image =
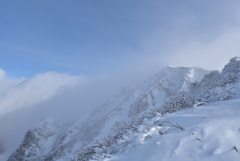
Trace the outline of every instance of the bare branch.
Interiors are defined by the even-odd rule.
[[[237,147],[236,149],[236,145],[234,148],[236,151],[237,152],[238,152]]]
[[[96,139],[96,142],[102,147],[104,146]]]
[[[181,126],[176,123],[175,124],[174,126],[166,117],[164,121],[163,119],[162,122],[168,122],[171,126],[172,128],[172,126],[178,128],[182,130],[186,130],[185,129],[181,127]]]
[[[95,157],[99,159],[104,159],[97,156],[93,155]]]
[[[202,142],[199,138],[195,138],[199,141]]]
[[[185,129],[181,127],[181,126],[176,123],[175,122],[175,126],[174,124],[173,126],[178,128],[182,130],[186,130]]]

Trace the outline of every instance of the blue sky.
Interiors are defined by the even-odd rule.
[[[206,43],[210,43],[232,26],[239,27],[239,20],[235,17],[238,17],[239,1],[229,0],[214,1],[200,0],[193,1],[189,0],[178,1],[154,0],[145,1],[141,0],[109,0],[87,1],[73,0],[69,1],[59,0],[54,0],[50,1],[46,0],[36,1],[29,0],[13,1],[2,0],[0,3],[0,68],[6,71],[9,77],[31,77],[39,73],[50,71],[54,71],[62,73],[69,73],[75,75],[91,75],[103,73],[107,71],[119,68],[129,68],[135,64],[139,67],[146,60],[145,66],[151,66],[154,62],[158,68],[170,64],[175,65],[181,65],[186,63],[185,59],[178,63],[172,60],[173,57],[179,57],[180,53],[173,52],[173,49],[180,49],[191,42],[195,42],[199,44]],[[190,53],[185,58],[192,57]],[[199,65],[204,67],[203,63]],[[153,58],[156,62],[152,61]]]
[[[110,98],[129,82],[140,81],[157,72],[167,65],[180,66],[197,66],[207,69],[217,69],[221,70],[231,57],[240,56],[240,0],[234,0],[122,0],[0,0],[0,123],[0,129],[6,129],[0,132],[0,141],[7,140],[8,148],[7,155],[11,154],[21,142],[25,132],[45,116],[49,116],[60,121],[66,121],[70,119],[78,119],[89,114],[94,109]]]

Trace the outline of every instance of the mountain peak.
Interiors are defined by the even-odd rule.
[[[85,154],[92,158],[91,152],[102,154],[101,149],[96,149],[96,144],[103,149],[107,149],[106,153],[113,154],[114,148],[109,150],[107,146],[120,144],[124,146],[122,143],[125,138],[111,138],[112,131],[111,128],[125,127],[134,119],[140,127],[130,126],[128,128],[138,129],[142,132],[144,132],[141,127],[145,125],[147,130],[153,127],[146,127],[154,124],[154,131],[161,129],[153,135],[164,134],[165,129],[159,124],[155,126],[155,119],[163,116],[155,113],[159,112],[165,114],[192,107],[195,103],[200,101],[209,102],[213,102],[232,99],[236,98],[237,83],[240,66],[240,59],[237,57],[231,59],[229,63],[224,68],[223,73],[212,72],[196,67],[175,67],[169,66],[163,69],[154,75],[146,79],[144,82],[130,85],[125,88],[119,93],[94,110],[92,114],[86,119],[82,121],[69,122],[63,125],[56,122],[52,119],[48,117],[45,118],[27,132],[23,141],[19,147],[11,156],[8,161],[13,161],[17,159],[28,160],[47,160],[51,161],[58,160],[66,160],[72,157],[77,153]],[[128,133],[126,129],[120,134],[126,136],[134,131]],[[142,142],[147,138],[152,138],[144,135]],[[108,141],[108,135],[113,141]],[[102,139],[104,145],[98,141]],[[150,123],[148,119],[153,119]],[[119,132],[118,129],[114,132]],[[143,133],[138,134],[142,136]]]

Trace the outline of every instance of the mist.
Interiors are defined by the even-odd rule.
[[[9,78],[7,77],[7,73],[1,69],[1,79],[0,81],[3,87],[0,93],[0,102],[1,106],[0,111],[0,129],[5,129],[0,131],[0,142],[3,146],[6,152],[2,157],[6,159],[17,147],[24,137],[26,131],[43,119],[49,117],[61,123],[65,123],[72,120],[82,120],[87,118],[92,111],[121,90],[125,86],[132,82],[144,80],[144,74],[130,74],[134,71],[129,72],[117,70],[99,75],[89,76],[74,76],[64,73],[49,72],[45,73],[41,73],[31,78],[26,78],[22,77],[17,79]]]
[[[37,46],[33,44],[29,49],[30,39],[13,43],[11,38],[8,34],[5,39],[0,40],[0,47],[5,49],[10,48],[11,52],[2,51],[1,57],[0,76],[0,152],[2,144],[6,152],[2,158],[6,158],[15,150],[22,140],[26,131],[46,117],[50,117],[57,121],[64,123],[70,120],[85,119],[92,111],[121,90],[124,86],[136,81],[142,81],[169,65],[176,66],[196,66],[210,70],[221,70],[231,57],[240,56],[240,2],[235,0],[227,1],[222,0],[217,3],[205,1],[163,2],[153,1],[137,3],[137,7],[133,9],[134,3],[126,7],[124,2],[111,1],[112,8],[108,6],[105,12],[101,12],[102,18],[98,19],[97,6],[91,8],[91,4],[87,4],[91,9],[92,13],[82,21],[90,23],[96,22],[98,27],[91,26],[95,32],[84,30],[85,37],[77,43],[73,43],[77,38],[68,35],[82,35],[75,30],[70,32],[69,26],[65,26],[69,31],[64,32],[60,42],[50,36],[52,43],[47,43],[48,37],[41,37],[45,43],[37,42]],[[20,67],[24,62],[36,69],[30,77],[24,69],[31,71],[28,66]],[[115,8],[119,8],[114,14],[120,22],[115,22],[110,14]],[[25,61],[18,64],[16,59],[8,58],[15,55]],[[69,20],[69,24],[73,23],[78,30],[79,24],[74,24],[76,17]],[[14,75],[15,71],[24,74],[19,77]],[[70,14],[66,16],[59,10],[65,21]],[[105,4],[101,4],[101,11],[105,8]],[[63,2],[59,3],[60,8],[64,7]],[[79,8],[73,8],[75,14]],[[41,35],[43,31],[33,34]],[[71,37],[63,42],[67,36]],[[35,67],[35,62],[40,67]],[[51,34],[46,32],[44,36]]]

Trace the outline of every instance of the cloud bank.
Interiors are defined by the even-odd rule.
[[[72,76],[68,74],[49,72],[38,74],[31,78],[24,78],[24,77],[17,79],[9,78],[4,70],[0,69],[0,83],[2,88],[0,88],[0,147],[3,146],[6,151],[3,156],[4,160],[14,151],[22,140],[26,131],[45,117],[51,117],[60,122],[65,122],[71,120],[86,118],[92,110],[100,105],[109,98],[120,90],[124,86],[130,82],[139,79],[137,78],[132,79],[134,75],[132,77],[124,72],[117,72],[99,75],[89,76]]]
[[[0,116],[3,115],[8,112],[22,108],[25,108],[46,100],[50,98],[54,95],[56,94],[57,90],[58,90],[63,87],[72,87],[77,84],[77,83],[81,79],[77,77],[73,77],[65,74],[61,74],[53,72],[49,72],[41,74],[39,74],[30,79],[20,78],[22,79],[17,79],[13,80],[6,78],[6,73],[2,70],[0,70],[0,84],[5,88],[1,88],[0,95]]]
[[[23,57],[26,58],[23,64],[27,62],[32,66],[40,59],[44,62],[39,64],[62,64],[59,66],[72,66],[68,70],[76,67],[77,74],[84,70],[94,71],[95,75],[85,76],[74,76],[67,74],[53,72],[49,72],[38,74],[33,77],[28,79],[23,77],[18,79],[9,78],[4,70],[0,69],[0,150],[2,144],[7,151],[6,156],[10,154],[15,149],[22,139],[26,131],[44,117],[49,116],[58,121],[64,122],[73,119],[81,119],[127,84],[137,80],[142,80],[151,75],[157,72],[167,65],[180,66],[198,66],[203,68],[212,70],[216,69],[221,70],[226,63],[231,57],[240,56],[240,12],[239,10],[240,4],[237,0],[213,2],[209,2],[198,0],[197,1],[165,2],[155,1],[140,3],[132,1],[130,6],[126,5],[129,1],[121,2],[113,1],[115,8],[110,7],[105,5],[109,11],[102,15],[103,18],[108,17],[104,21],[95,14],[91,14],[91,20],[82,22],[99,22],[88,32],[78,27],[85,24],[77,25],[74,23],[66,23],[69,18],[65,16],[66,22],[60,24],[74,25],[78,30],[71,30],[75,36],[75,31],[83,31],[86,37],[77,43],[72,44],[74,38],[66,39],[67,36],[62,36],[63,32],[55,33],[55,34],[65,40],[60,43],[53,44],[54,40],[47,37],[37,40],[45,40],[37,44],[36,53],[33,45],[33,49],[19,55],[20,51],[25,52],[24,46],[31,46],[32,39],[28,39],[25,43],[21,44],[23,38],[26,38],[25,32],[19,32],[22,36],[18,44],[21,48],[11,55],[17,55],[19,59]],[[8,61],[0,62],[7,64],[15,70],[22,65],[10,65],[15,63],[10,54]],[[13,40],[7,33],[6,38],[1,41],[12,44]],[[81,11],[77,5],[74,5],[76,12]],[[98,12],[98,5],[91,9]],[[92,39],[88,39],[88,44],[85,40],[92,34]],[[60,9],[57,13],[67,14]],[[52,13],[52,8],[48,6],[49,13]],[[20,21],[24,28],[26,22]],[[21,3],[24,7],[33,8],[26,5]],[[113,22],[117,16],[119,21]],[[72,22],[78,22],[73,17]],[[96,29],[100,34],[95,34]],[[72,6],[69,6],[69,10],[72,10]],[[60,31],[66,31],[64,27]],[[55,2],[50,3],[55,6]],[[108,13],[113,13],[114,17]],[[5,29],[10,29],[7,25]],[[51,40],[50,44],[46,40]],[[79,48],[80,43],[83,48]],[[12,50],[13,46],[8,46]],[[33,34],[29,32],[30,37]],[[46,46],[40,46],[45,43]],[[3,56],[9,54],[14,52],[10,52]],[[81,32],[77,33],[81,36]],[[53,50],[55,54],[51,54]],[[23,71],[24,68],[18,71]],[[41,36],[45,34],[40,33]],[[55,62],[52,61],[54,57]]]
[[[4,156],[0,155],[0,159],[6,160],[10,154],[17,146],[21,141],[26,131],[30,128],[35,124],[45,117],[52,116],[59,121],[65,121],[70,119],[74,112],[79,112],[79,116],[81,117],[85,114],[91,111],[91,109],[86,110],[82,107],[77,107],[82,104],[75,100],[81,99],[81,95],[77,95],[76,91],[80,91],[82,90],[87,79],[79,76],[71,76],[67,74],[62,74],[54,72],[49,72],[38,74],[32,78],[27,79],[23,77],[18,79],[8,78],[6,72],[0,68],[0,82],[1,86],[0,91],[0,147],[2,152],[6,152],[2,155]],[[74,96],[76,98],[70,98]]]

